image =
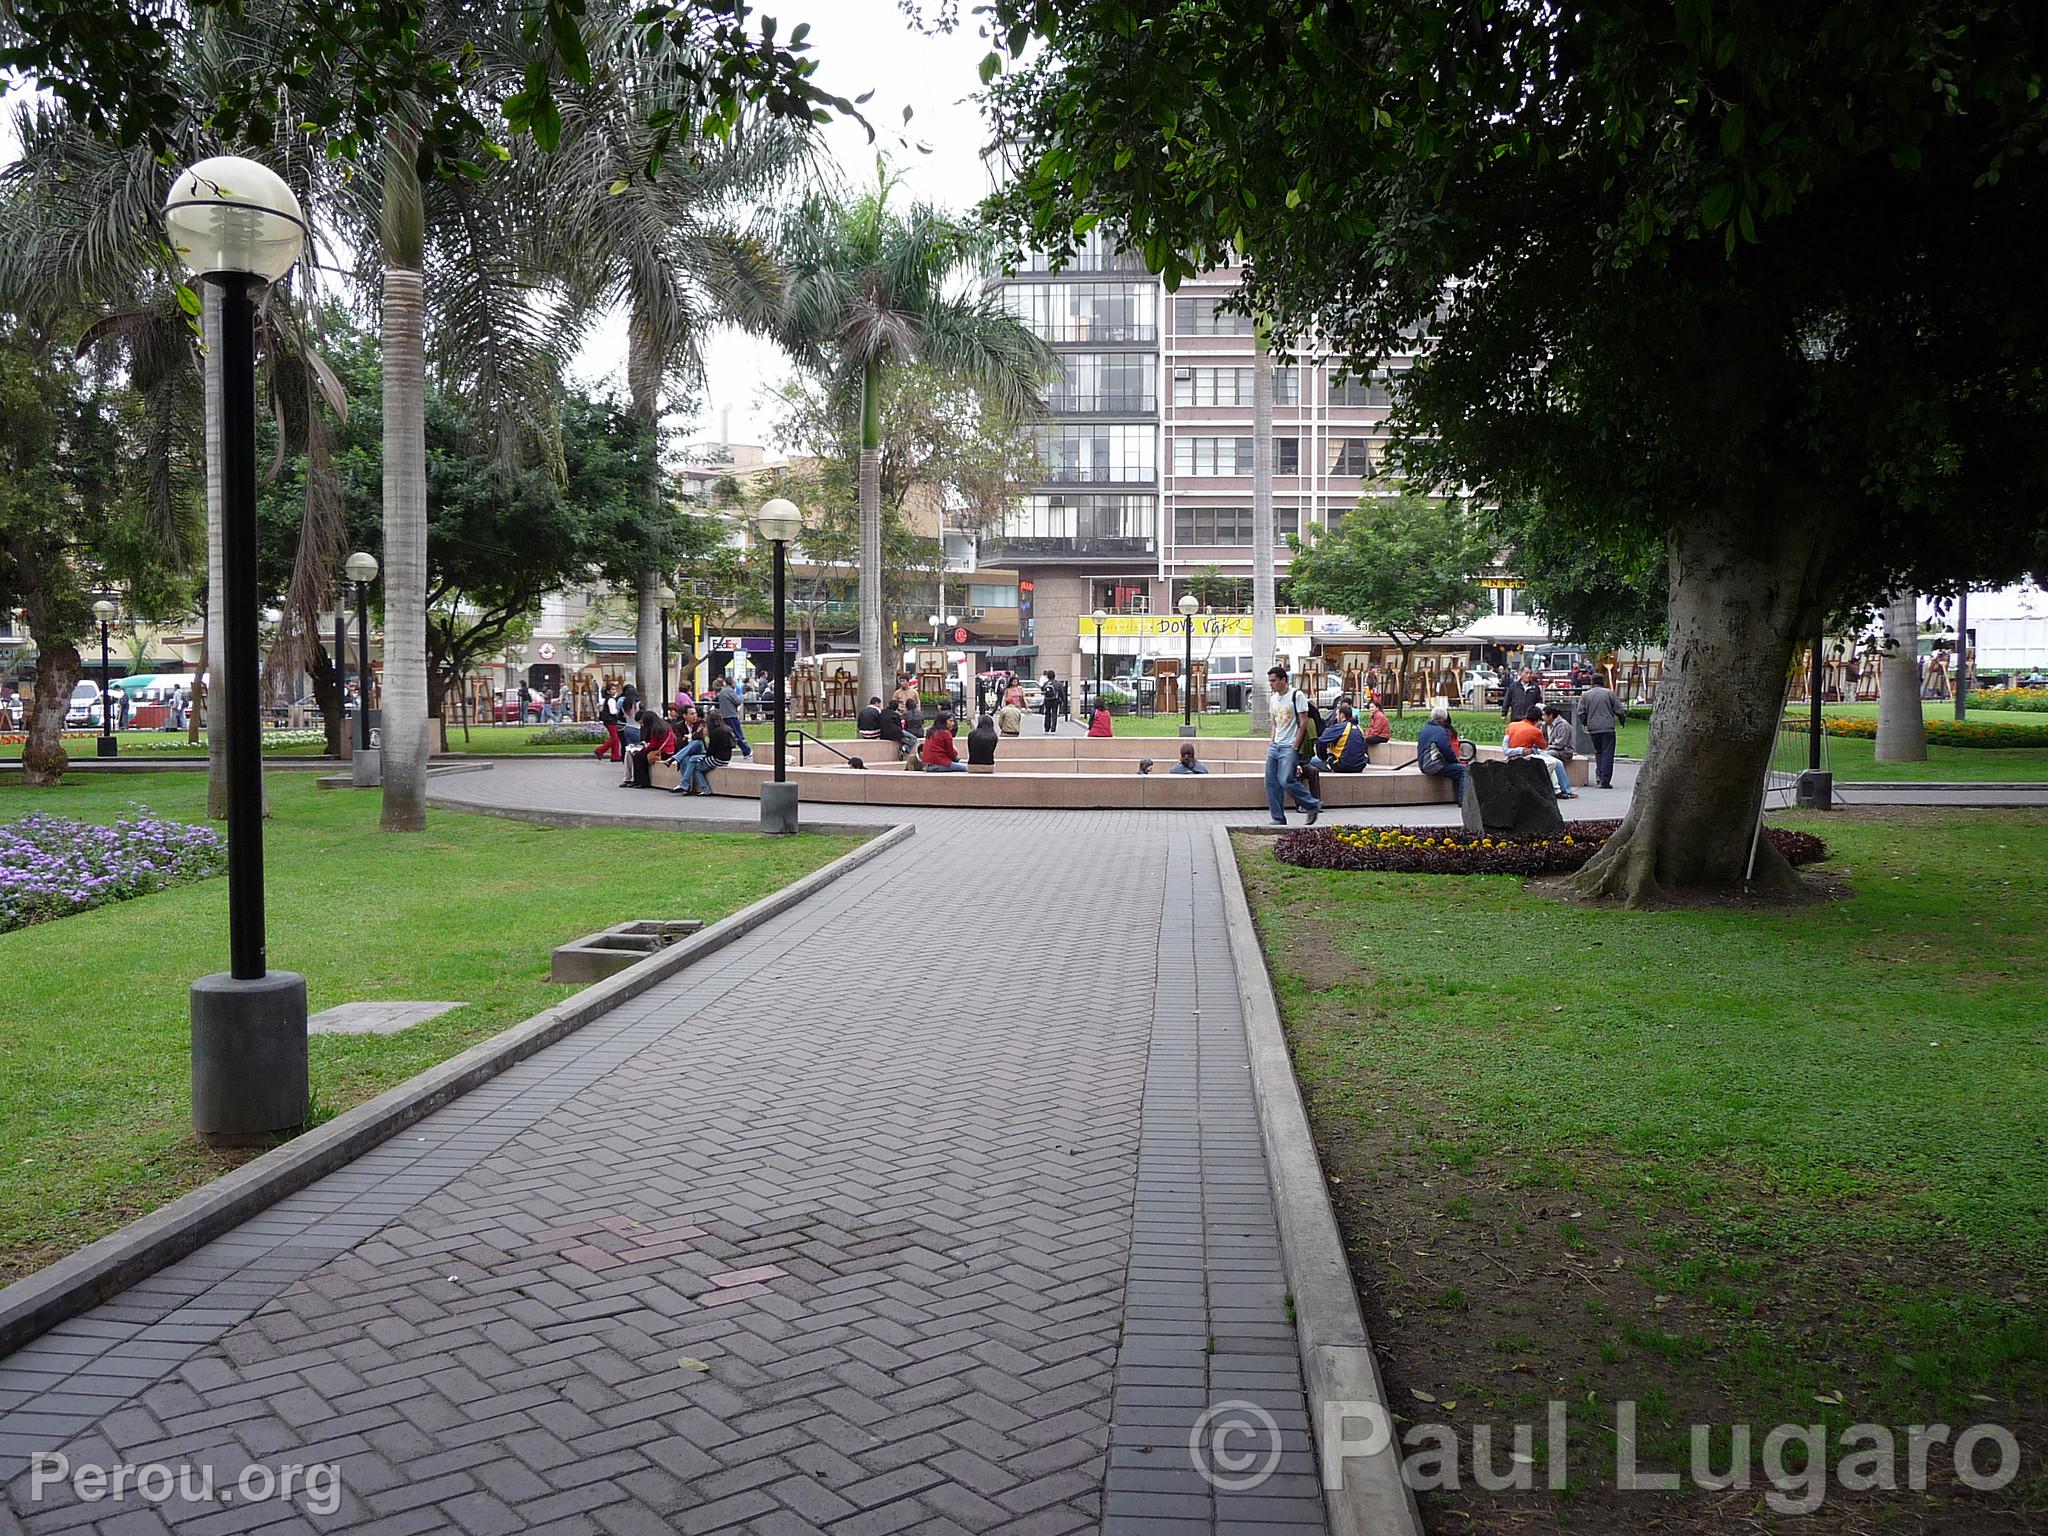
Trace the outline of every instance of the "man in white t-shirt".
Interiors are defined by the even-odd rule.
[[[1290,793],[1312,826],[1318,818],[1322,804],[1297,778],[1296,773],[1303,745],[1302,737],[1308,725],[1308,701],[1302,691],[1289,687],[1287,669],[1277,665],[1268,670],[1271,699],[1272,736],[1265,764],[1265,786],[1271,820],[1277,825],[1287,825],[1286,798]]]

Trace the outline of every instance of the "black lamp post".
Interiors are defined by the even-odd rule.
[[[118,741],[114,733],[114,702],[111,695],[111,680],[109,642],[110,627],[117,614],[116,604],[104,598],[94,602],[93,613],[98,625],[101,655],[101,731],[97,743],[97,757],[114,758],[118,751]]]
[[[660,623],[660,657],[658,693],[659,697],[649,702],[664,716],[668,713],[673,696],[668,680],[669,638],[670,613],[678,594],[665,580],[655,594]]]
[[[352,780],[356,787],[371,787],[379,782],[378,761],[372,743],[370,719],[372,691],[367,600],[367,588],[379,573],[379,563],[374,555],[363,550],[349,555],[344,563],[344,576],[353,585],[357,620],[358,672],[357,732]]]
[[[193,274],[218,290],[224,630],[215,699],[224,731],[228,808],[230,971],[196,980],[191,992],[193,1121],[200,1138],[218,1146],[258,1143],[304,1124],[308,1100],[305,981],[298,973],[268,971],[265,940],[259,695],[255,419],[255,304],[264,289],[295,265],[305,242],[305,225],[297,199],[280,177],[256,162],[233,156],[204,159],[176,178],[164,213],[169,244]]]
[[[1177,605],[1184,619],[1185,635],[1185,655],[1183,685],[1183,724],[1180,735],[1192,737],[1195,733],[1192,718],[1192,652],[1195,621],[1201,605],[1193,593],[1184,593]]]
[[[1100,708],[1102,704],[1103,670],[1102,635],[1104,624],[1108,616],[1104,610],[1098,607],[1091,615],[1095,630],[1095,655],[1093,708]]]
[[[763,504],[753,519],[757,535],[772,545],[773,673],[773,780],[761,786],[761,826],[764,833],[780,836],[798,831],[799,786],[786,780],[786,563],[788,544],[801,532],[801,512],[792,501],[776,497]]]

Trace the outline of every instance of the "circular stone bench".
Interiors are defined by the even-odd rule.
[[[833,746],[868,762],[859,770],[814,743],[806,744],[802,767],[792,744],[786,771],[806,803],[1005,808],[1264,809],[1265,742],[1257,738],[1198,738],[1197,748],[1208,775],[1175,775],[1179,737],[1098,738],[1026,735],[1000,739],[993,772],[926,774],[905,769],[889,744],[875,741],[834,741]],[[1323,773],[1322,802],[1329,807],[1453,803],[1449,783],[1405,765],[1413,762],[1414,743],[1396,742],[1372,749],[1372,766],[1358,774]],[[772,776],[771,743],[757,742],[753,761],[738,758],[712,775],[713,794],[758,798],[761,783]],[[1574,785],[1586,784],[1588,763],[1580,757],[1568,766]],[[1478,746],[1480,758],[1500,757],[1499,746]],[[1138,763],[1149,756],[1155,764],[1149,774],[1139,774]],[[657,765],[655,783],[664,783],[663,767]]]

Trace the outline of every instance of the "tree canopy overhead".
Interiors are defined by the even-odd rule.
[[[1171,281],[1242,253],[1246,305],[1355,359],[1424,346],[1396,399],[1406,472],[1429,485],[1470,484],[1491,500],[1531,499],[1578,529],[1639,528],[1664,541],[1672,594],[1667,686],[1631,819],[1586,876],[1621,895],[1741,880],[1772,721],[1791,647],[1816,611],[1907,584],[2017,573],[2037,545],[2048,486],[2048,293],[2035,273],[2048,228],[2048,32],[2034,8],[1948,0],[1593,1],[1568,7],[1409,0],[1282,8],[1247,0],[995,0],[992,17],[1017,70],[991,59],[989,104],[1014,174],[996,206],[1016,235],[1057,252],[1107,218]]]
[[[399,106],[418,127],[422,169],[477,169],[509,135],[530,134],[542,149],[552,150],[564,131],[558,88],[591,83],[586,0],[541,0],[523,10],[531,55],[520,79],[507,83],[493,77],[474,48],[421,48],[430,8],[426,0],[193,0],[186,5],[109,0],[0,0],[0,73],[14,73],[51,92],[78,119],[106,139],[190,159],[195,125],[216,139],[260,151],[281,134],[305,134],[345,157],[379,144]],[[680,62],[664,75],[665,96],[649,106],[649,169],[656,168],[672,143],[724,132],[750,103],[775,116],[807,120],[858,114],[858,105],[819,88],[806,23],[784,31],[745,0],[652,0],[628,13],[641,50]],[[182,100],[173,66],[185,32],[234,25],[247,52],[240,67],[224,74],[210,102]]]

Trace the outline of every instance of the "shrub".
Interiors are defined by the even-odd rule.
[[[528,744],[545,746],[550,745],[592,745],[606,738],[606,732],[602,726],[594,723],[575,723],[555,726],[530,734]]]
[[[2005,688],[1973,690],[1967,697],[1968,706],[1992,710],[2037,713],[2048,713],[2048,688]]]
[[[1969,721],[1957,722],[1952,719],[1928,719],[1926,723],[1926,740],[1931,744],[1970,748],[2048,748],[2048,724],[2038,726]],[[1877,733],[1876,717],[1823,715],[1822,732],[1830,737],[1873,740]],[[1787,716],[1787,730],[1802,732],[1810,730],[1810,718],[1800,719]]]
[[[134,814],[109,826],[36,813],[0,827],[0,933],[219,874],[227,867],[224,840],[210,828],[155,819],[138,805]]]
[[[1570,872],[1583,866],[1620,824],[1617,820],[1570,822],[1561,835],[1515,838],[1468,833],[1460,828],[1411,826],[1319,828],[1288,832],[1277,839],[1276,858],[1303,868],[1432,874],[1502,874],[1536,876]],[[1826,856],[1825,844],[1812,834],[1772,827],[1765,834],[1775,848],[1793,865],[1816,862]]]

